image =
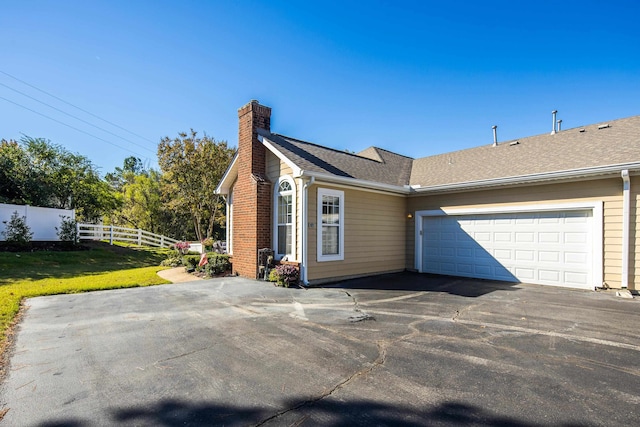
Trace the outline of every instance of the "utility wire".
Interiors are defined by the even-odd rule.
[[[157,142],[140,135],[129,130],[114,123],[100,117],[92,113],[65,100],[43,90],[16,77],[10,74],[0,70],[0,73],[32,88],[62,102],[79,110],[91,116],[111,125],[137,137],[152,143],[155,145]]]
[[[127,148],[121,146],[97,136],[85,131],[63,122],[39,112],[10,100],[1,96],[0,95],[0,99],[25,109],[46,118],[70,128],[114,146],[123,150],[131,153],[137,156],[147,159],[147,157],[133,151]]]
[[[135,142],[123,137],[108,130],[93,124],[76,116],[66,112],[49,104],[39,100],[31,96],[9,86],[1,82],[0,85],[5,87],[28,98],[64,114],[75,119],[98,129],[130,143],[150,152],[155,153],[155,152],[147,147],[141,145]]]

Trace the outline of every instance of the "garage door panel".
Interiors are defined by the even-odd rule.
[[[516,250],[515,253],[515,260],[519,262],[522,261],[535,261],[536,255],[535,251],[531,250]]]
[[[587,234],[586,233],[578,232],[568,232],[564,234],[564,241],[567,243],[577,243],[582,244],[587,242],[588,238]]]
[[[484,232],[476,232],[473,234],[474,238],[477,242],[490,242],[491,240],[491,233],[487,231],[482,231]]]
[[[522,280],[534,280],[536,277],[535,270],[531,268],[516,268],[515,271],[516,276]]]
[[[494,241],[497,242],[511,242],[513,241],[513,237],[511,232],[496,232],[492,235],[494,236]]]
[[[567,264],[578,264],[582,265],[588,262],[588,254],[584,252],[565,252],[564,255],[564,262]]]
[[[539,251],[538,252],[538,258],[540,262],[546,262],[557,263],[561,259],[560,254],[560,252],[556,251],[549,251],[541,250]]]
[[[564,279],[565,283],[575,285],[582,285],[586,283],[587,283],[588,277],[585,273],[567,271],[564,275]]]
[[[525,212],[499,214],[423,217],[423,255],[422,270],[426,272],[492,279],[589,288],[591,283],[592,255],[591,241],[592,211],[578,211],[529,213]]]

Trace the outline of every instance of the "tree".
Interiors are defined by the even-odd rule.
[[[124,160],[122,168],[118,167],[115,168],[114,172],[105,174],[105,179],[116,191],[122,191],[125,184],[132,183],[137,175],[143,175],[148,176],[149,172],[145,169],[141,160],[131,155]]]
[[[0,142],[0,202],[7,203],[25,205],[46,206],[47,192],[42,186],[38,179],[36,171],[32,166],[31,161],[28,154],[19,143],[13,140],[6,140],[2,139]]]
[[[2,140],[0,147],[0,200],[4,202],[67,209],[76,209],[76,218],[86,221],[93,221],[117,207],[117,200],[106,181],[101,179],[96,168],[89,159],[79,154],[72,153],[62,147],[42,138],[23,137],[20,142]]]
[[[226,141],[216,141],[205,134],[202,138],[198,137],[196,132],[192,129],[189,133],[179,133],[179,137],[172,139],[164,136],[158,147],[158,160],[165,182],[163,190],[167,199],[167,208],[175,210],[184,210],[189,211],[197,239],[202,240],[208,237],[215,237],[215,224],[221,225],[224,219],[224,204],[222,198],[213,191],[219,182],[236,150],[228,147]]]

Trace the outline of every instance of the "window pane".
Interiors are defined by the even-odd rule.
[[[339,197],[334,196],[330,196],[322,195],[322,224],[339,224]]]
[[[292,225],[278,225],[278,253],[284,255],[291,254],[292,250]]]
[[[279,196],[278,201],[278,223],[281,224],[292,223],[292,196]]]
[[[279,188],[279,192],[290,191],[293,189],[288,181],[282,181]]]
[[[338,254],[339,248],[339,227],[333,226],[322,226],[322,255],[334,255]]]

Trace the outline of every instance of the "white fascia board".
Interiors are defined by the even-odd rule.
[[[229,166],[225,172],[220,182],[215,190],[215,194],[229,194],[230,189],[231,185],[237,177],[238,161],[238,155],[237,151]]]
[[[363,188],[364,190],[379,191],[389,193],[401,194],[406,195],[411,193],[410,189],[406,187],[387,184],[363,180],[346,177],[342,177],[326,173],[315,172],[302,170],[300,172],[300,175],[295,177],[312,177],[323,182],[336,184],[342,186]]]
[[[435,193],[449,191],[487,188],[507,185],[512,184],[541,182],[566,179],[586,177],[610,174],[619,174],[621,170],[626,169],[630,171],[635,170],[640,170],[640,162],[602,166],[590,168],[576,169],[518,176],[509,177],[449,184],[438,185],[425,187],[412,187],[412,192],[417,194],[424,193]]]
[[[301,172],[300,168],[296,165],[288,158],[282,153],[265,137],[261,135],[258,135],[258,140],[270,151],[275,155],[283,162],[292,169],[294,177],[300,176],[300,172]]]

